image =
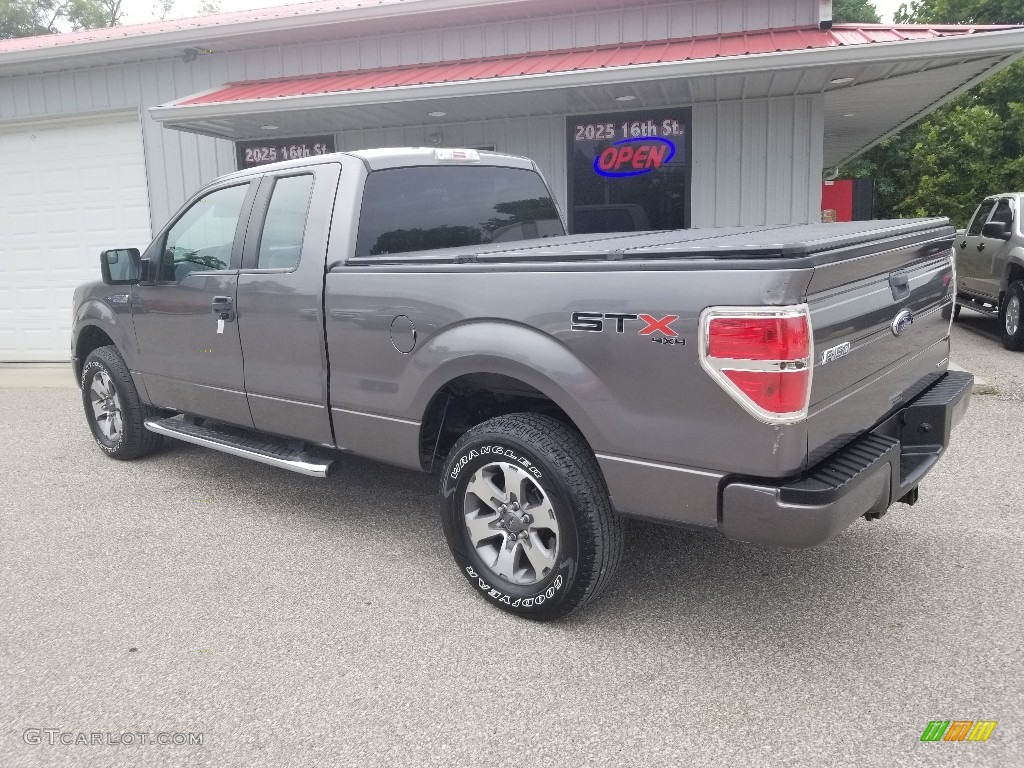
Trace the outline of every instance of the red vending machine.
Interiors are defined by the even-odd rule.
[[[852,221],[869,220],[873,218],[873,179],[841,179],[822,182],[822,221]]]

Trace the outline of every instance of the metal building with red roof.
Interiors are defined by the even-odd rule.
[[[597,218],[607,226],[715,226],[806,222],[820,217],[821,172],[842,164],[1017,59],[1024,50],[1024,27],[832,25],[830,0],[378,0],[332,0],[196,18],[0,41],[0,326],[0,360],[66,359],[69,295],[74,284],[95,277],[95,255],[102,247],[142,245],[203,182],[240,166],[304,152],[404,145],[489,147],[537,160],[570,220],[580,227]],[[637,178],[595,177],[592,156],[617,142],[647,138],[673,143],[672,167]]]

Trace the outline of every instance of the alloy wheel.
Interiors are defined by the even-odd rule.
[[[1005,317],[1004,322],[1007,335],[1012,337],[1016,335],[1019,330],[1021,306],[1019,295],[1011,295],[1007,301],[1005,309]]]
[[[471,476],[465,492],[463,512],[465,525],[471,544],[484,564],[495,576],[517,585],[532,585],[546,578],[551,572],[557,561],[560,539],[559,525],[550,499],[537,480],[524,469],[508,462],[500,461],[482,466]]]
[[[102,436],[111,444],[115,444],[118,440],[122,430],[122,418],[121,403],[111,378],[107,372],[101,370],[93,378],[90,387],[90,401],[92,406],[94,421]]]

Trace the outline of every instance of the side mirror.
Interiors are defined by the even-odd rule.
[[[139,282],[140,276],[140,252],[136,247],[127,249],[115,249],[103,251],[100,257],[102,278],[103,282],[108,285],[127,285]]]
[[[1011,236],[1010,229],[1006,223],[993,221],[985,224],[982,229],[982,237],[994,239],[1009,240]]]

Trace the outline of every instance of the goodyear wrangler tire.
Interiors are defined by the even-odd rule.
[[[125,362],[114,346],[99,347],[89,354],[84,363],[80,383],[85,414],[95,441],[105,453],[115,459],[129,460],[141,457],[155,451],[161,444],[160,436],[146,429],[143,422],[153,411],[142,402]]]
[[[551,417],[522,413],[498,417],[472,428],[457,442],[448,457],[441,480],[441,516],[446,539],[461,572],[486,600],[506,611],[535,620],[554,620],[582,607],[603,592],[622,556],[622,522],[613,510],[596,458],[580,434]]]

